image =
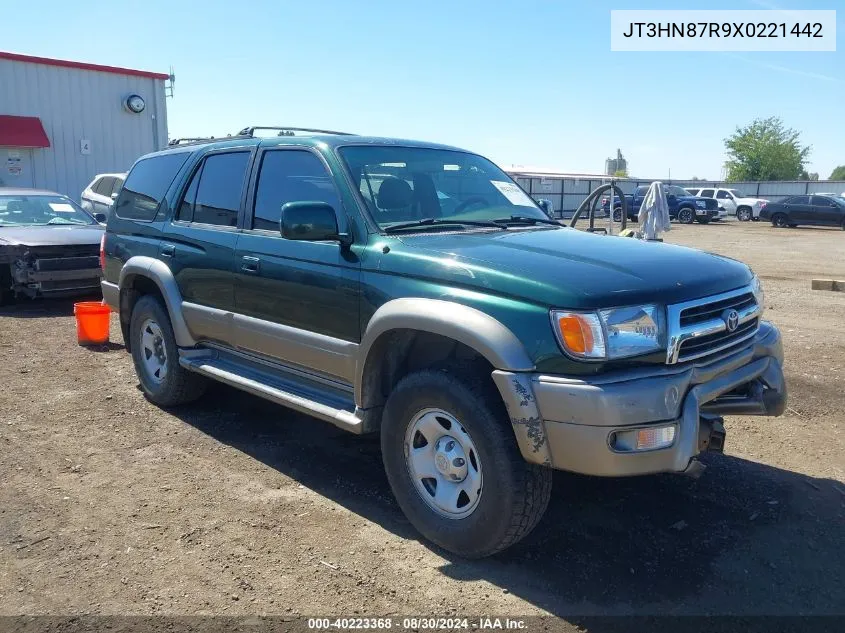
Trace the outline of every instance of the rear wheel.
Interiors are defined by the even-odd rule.
[[[782,213],[778,213],[771,217],[773,218],[771,220],[773,226],[777,228],[783,228],[788,225],[787,216]]]
[[[448,367],[444,370],[424,370],[408,375],[400,381],[389,397],[384,411],[381,438],[384,466],[391,487],[399,505],[411,523],[424,537],[451,552],[470,559],[489,556],[514,544],[530,532],[542,517],[550,498],[552,474],[550,469],[526,462],[519,452],[509,420],[498,393],[487,377],[460,367]]]
[[[739,221],[746,222],[752,220],[752,212],[750,208],[746,207],[741,207],[737,209],[737,218]]]
[[[688,207],[683,208],[679,209],[677,216],[678,221],[683,224],[692,224],[694,220],[694,213],[692,209]]]
[[[140,298],[133,308],[130,324],[131,349],[134,366],[142,388],[147,397],[158,406],[168,407],[191,402],[202,395],[207,385],[206,379],[181,367],[178,358],[178,349],[166,309],[156,297],[147,295]]]

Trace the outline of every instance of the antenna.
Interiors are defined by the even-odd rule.
[[[168,79],[170,84],[165,84],[165,93],[166,97],[174,97],[175,74],[173,66],[171,65]]]

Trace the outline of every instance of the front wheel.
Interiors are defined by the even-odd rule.
[[[746,222],[752,220],[752,213],[751,209],[745,207],[737,209],[737,218],[739,221]]]
[[[686,207],[679,210],[677,216],[678,221],[682,224],[692,224],[694,220],[694,213],[692,209]]]
[[[613,221],[616,222],[621,223],[622,219],[622,211],[621,207],[618,207],[613,210]]]
[[[204,393],[208,381],[203,377],[188,371],[179,365],[178,351],[168,313],[160,301],[154,296],[146,295],[139,299],[132,311],[130,323],[131,351],[136,373],[145,395],[154,403],[163,407],[175,406],[196,400]]]
[[[778,213],[773,216],[771,220],[773,226],[777,228],[784,228],[789,225],[786,214]]]
[[[424,370],[408,375],[400,381],[389,397],[384,411],[381,438],[384,467],[395,498],[412,525],[427,539],[453,553],[466,558],[481,558],[503,550],[520,540],[535,527],[547,507],[551,492],[552,473],[550,469],[526,462],[520,454],[509,419],[496,389],[483,374],[456,367],[449,367],[444,370]]]

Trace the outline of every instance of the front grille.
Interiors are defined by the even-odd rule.
[[[754,295],[747,287],[735,291],[674,305],[668,306],[669,345],[667,352],[667,363],[672,364],[702,359],[733,350],[746,343],[755,336],[759,328],[760,308]],[[728,331],[726,311],[736,311],[739,317],[739,321],[734,331]]]
[[[756,304],[756,300],[751,292],[717,301],[694,306],[683,309],[680,314],[680,327],[687,327],[710,320],[720,318],[725,309],[734,309],[740,312],[744,309]]]
[[[40,258],[35,260],[35,269],[40,272],[67,270],[79,270],[99,268],[99,256],[79,256],[77,257]]]
[[[718,208],[718,204],[716,200],[711,198],[705,198],[705,208],[709,210]]]
[[[754,318],[742,324],[733,332],[721,332],[688,339],[682,342],[680,348],[679,362],[702,357],[718,351],[724,351],[735,345],[743,342],[755,334],[758,328],[759,322],[758,318]]]

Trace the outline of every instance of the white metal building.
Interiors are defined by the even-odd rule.
[[[55,190],[76,200],[96,173],[125,172],[140,155],[166,147],[168,141],[165,95],[166,74],[8,53],[0,51],[0,186],[31,187]]]

